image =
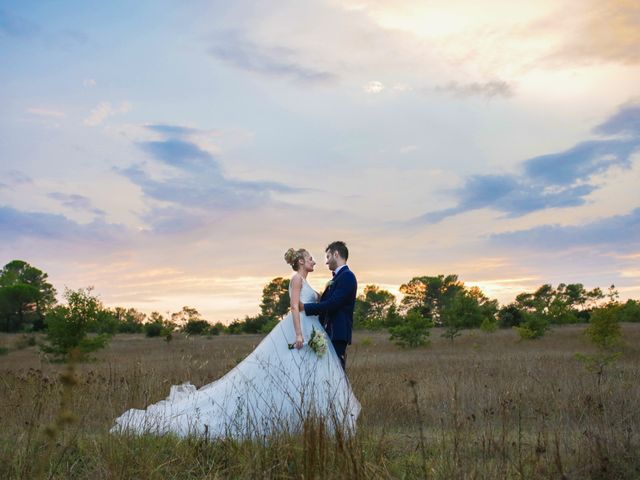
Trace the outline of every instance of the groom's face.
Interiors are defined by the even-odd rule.
[[[337,267],[337,257],[338,253],[336,252],[327,251],[326,254],[326,263],[328,267],[331,271],[335,271]]]

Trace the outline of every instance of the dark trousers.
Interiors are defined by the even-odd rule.
[[[341,363],[343,370],[345,369],[346,365],[346,351],[348,342],[346,341],[332,341],[332,343],[337,354],[341,362]]]

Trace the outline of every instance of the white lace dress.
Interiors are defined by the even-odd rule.
[[[347,434],[355,432],[356,420],[360,411],[360,404],[355,397],[332,344],[327,337],[327,351],[321,358],[306,345],[301,350],[289,349],[288,344],[296,342],[292,315],[288,314],[245,359],[220,379],[198,389],[189,383],[172,386],[169,397],[144,409],[130,409],[116,419],[111,432],[124,432],[161,434],[174,433],[181,437],[192,435],[214,438],[224,437],[243,438],[263,437],[279,431],[298,432],[304,420],[313,417],[324,423],[330,433],[338,429]],[[309,339],[313,329],[327,336],[317,317],[301,314],[300,318],[305,342]],[[300,296],[303,303],[316,302],[316,293],[304,280]]]

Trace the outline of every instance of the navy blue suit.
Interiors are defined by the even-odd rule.
[[[357,291],[357,279],[345,264],[333,278],[331,284],[323,293],[319,303],[310,303],[304,304],[304,310],[307,315],[318,315],[341,360],[344,368],[346,356],[346,345],[351,344],[352,338],[353,315]]]

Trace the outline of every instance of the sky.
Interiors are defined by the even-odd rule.
[[[588,288],[616,285],[623,299],[640,297],[640,3],[634,0],[473,1],[469,0],[144,1],[0,1],[0,264],[19,258],[44,271],[59,292],[92,286],[105,304],[163,312],[194,306],[210,321],[228,321],[258,312],[262,288],[271,278],[293,274],[282,258],[289,247],[307,248],[319,263],[309,282],[320,290],[330,275],[323,261],[327,243],[342,239],[350,248],[349,263],[361,286],[374,283],[399,294],[399,286],[415,276],[453,274],[504,304],[544,283],[582,283]]]

